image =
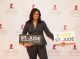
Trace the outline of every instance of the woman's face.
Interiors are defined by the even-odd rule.
[[[37,10],[34,14],[33,12],[33,20],[36,20],[37,21],[39,17],[39,12]]]

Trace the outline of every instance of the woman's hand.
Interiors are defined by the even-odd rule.
[[[29,47],[33,45],[32,43],[26,43],[23,45]]]
[[[23,43],[19,43],[19,45],[23,45]]]

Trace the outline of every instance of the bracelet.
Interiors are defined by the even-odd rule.
[[[24,46],[24,43],[23,44]]]

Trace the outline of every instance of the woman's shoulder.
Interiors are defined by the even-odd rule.
[[[41,19],[41,23],[44,23],[46,21],[42,20]]]
[[[40,23],[45,24],[45,21],[43,20],[40,21],[42,22]]]
[[[30,24],[30,21],[26,21],[26,24]]]

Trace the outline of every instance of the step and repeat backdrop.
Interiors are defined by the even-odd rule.
[[[52,40],[45,35],[45,32],[44,35],[45,36],[47,43],[47,47],[46,45],[47,50],[48,58],[51,59],[80,59],[80,0],[0,0],[0,59],[29,59],[29,57],[25,47],[21,45],[19,45],[19,34],[21,34],[24,27],[25,23],[29,18],[29,15],[32,8],[38,8],[41,12],[41,19],[45,21],[49,29],[54,35],[54,42],[52,42]],[[38,56],[37,58],[39,59]]]

